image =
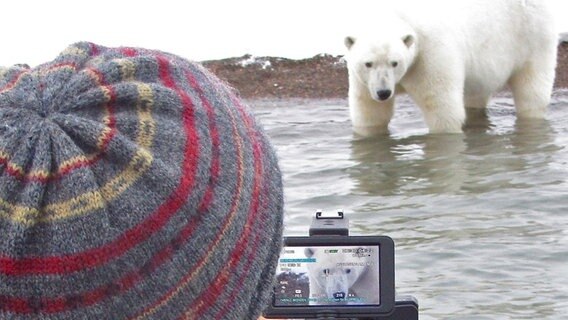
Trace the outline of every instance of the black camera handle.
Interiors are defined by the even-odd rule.
[[[350,318],[338,318],[334,316],[328,315],[318,315],[318,320],[419,320],[419,312],[418,301],[412,296],[397,296],[395,303],[395,307],[393,313],[387,315],[376,317]]]
[[[344,318],[338,318],[332,315],[318,315],[318,320],[419,320],[419,312],[418,301],[412,296],[396,296],[394,311],[391,314],[377,317],[353,318],[346,319]],[[318,210],[312,221],[309,231],[309,236],[327,236],[331,235],[338,236],[349,236],[349,219],[345,217],[343,210],[338,211],[336,216],[324,217],[321,210]]]

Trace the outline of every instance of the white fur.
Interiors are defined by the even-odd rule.
[[[316,298],[317,302],[310,299],[310,304],[351,304],[347,299],[343,302],[334,301],[334,294],[341,293],[347,298],[350,293],[360,298],[365,298],[365,302],[369,304],[375,304],[379,303],[378,267],[376,261],[367,256],[348,259],[352,262],[362,263],[365,265],[349,266],[340,266],[334,254],[326,254],[322,248],[307,248],[305,252],[306,256],[316,259],[316,263],[311,263],[307,265],[309,280],[310,298]],[[324,297],[328,299],[326,303],[322,298]]]
[[[415,1],[413,5],[399,10],[391,15],[383,14],[363,22],[367,24],[366,30],[346,38],[347,53],[346,57],[349,73],[349,96],[350,114],[354,130],[358,134],[366,136],[387,132],[389,120],[393,117],[395,94],[407,92],[421,109],[431,133],[460,133],[466,117],[465,108],[485,108],[492,94],[509,84],[513,93],[518,117],[527,118],[543,118],[551,96],[555,73],[557,42],[557,35],[551,15],[543,0],[477,0],[443,1],[430,0],[422,2]],[[384,101],[389,90],[393,93]]]

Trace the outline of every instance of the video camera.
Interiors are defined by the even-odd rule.
[[[418,302],[413,296],[395,297],[394,241],[388,236],[349,236],[349,222],[341,210],[336,216],[324,217],[319,210],[312,221],[309,232],[309,237],[284,237],[284,244],[276,273],[276,281],[271,303],[264,313],[264,318],[299,318],[381,320],[418,320]]]

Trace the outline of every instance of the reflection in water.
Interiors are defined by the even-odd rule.
[[[356,164],[348,170],[351,178],[356,181],[357,191],[373,195],[384,195],[403,194],[409,196],[419,194],[437,194],[445,192],[478,193],[489,192],[505,188],[524,188],[532,186],[532,181],[522,182],[516,174],[528,168],[546,167],[551,158],[551,153],[560,149],[554,142],[554,133],[547,119],[536,121],[517,121],[513,130],[499,135],[477,131],[467,131],[463,134],[411,136],[399,139],[387,136],[373,139],[353,140],[351,144],[351,156]],[[531,156],[523,158],[523,154]]]
[[[343,208],[349,215],[353,234],[387,234],[395,239],[397,254],[397,293],[416,295],[421,305],[421,319],[568,319],[568,213],[568,198],[566,194],[568,187],[568,91],[556,92],[545,121],[517,121],[510,96],[501,96],[493,99],[487,117],[471,122],[462,135],[428,135],[417,108],[407,100],[401,99],[393,120],[391,135],[373,139],[359,140],[352,135],[345,101],[325,102],[302,101],[274,106],[256,102],[256,112],[277,149],[284,176],[286,214],[285,218],[286,234],[305,235],[313,213],[317,209],[332,210]]]
[[[455,191],[460,190],[465,179],[464,157],[463,152],[466,147],[463,135],[416,136],[400,139],[385,137],[378,139],[353,140],[351,154],[352,159],[356,161],[356,165],[348,170],[351,178],[357,182],[357,190],[372,195],[381,195],[404,194],[408,195],[417,194],[438,193],[446,191]]]

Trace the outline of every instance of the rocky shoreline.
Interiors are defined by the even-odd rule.
[[[210,70],[237,90],[244,99],[288,99],[292,98],[311,99],[325,99],[346,98],[348,89],[347,72],[345,63],[341,56],[335,56],[323,54],[311,58],[298,60],[270,57],[257,57],[246,55],[242,57],[208,61],[201,62]],[[555,84],[555,88],[568,88],[568,42],[560,42],[558,49],[558,55]]]

